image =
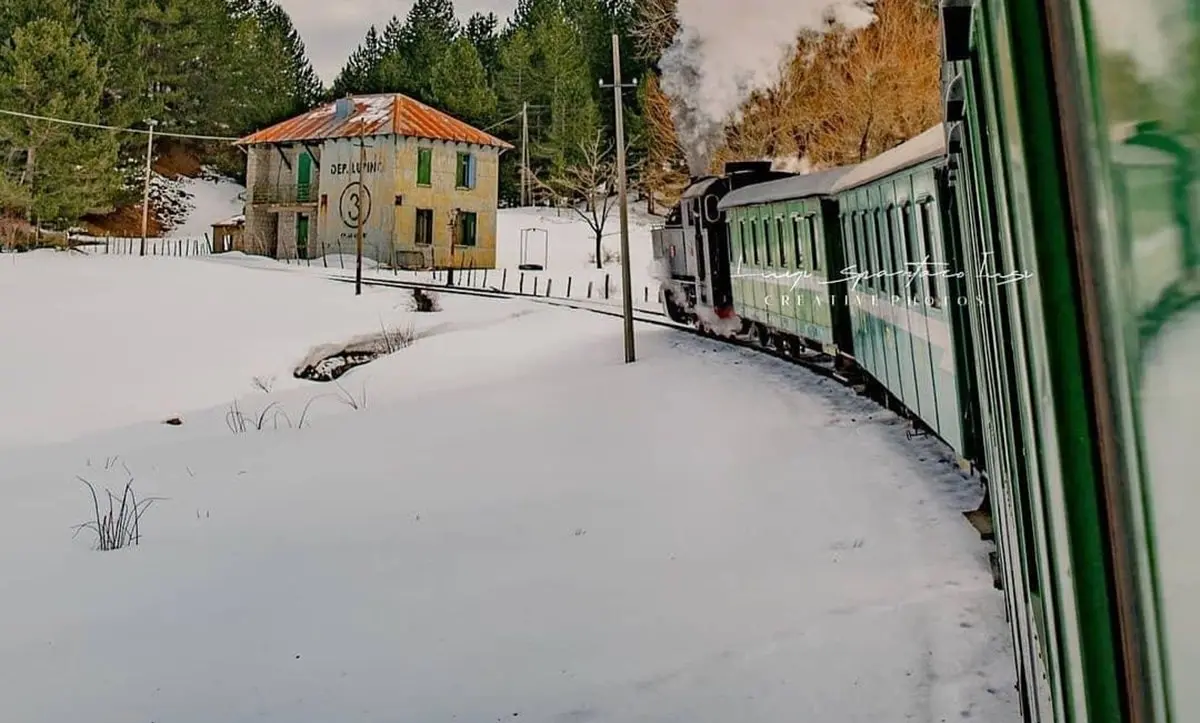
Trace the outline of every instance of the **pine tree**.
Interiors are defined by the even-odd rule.
[[[489,84],[494,84],[499,63],[500,36],[498,32],[499,22],[495,13],[475,13],[468,20],[463,30],[463,34],[474,46],[486,72]]]
[[[433,103],[435,99],[433,84],[433,70],[439,66],[460,32],[460,25],[455,15],[452,0],[416,0],[408,13],[401,35],[399,54],[401,61],[400,65],[405,71],[403,78],[404,92],[425,103]]]
[[[384,59],[384,47],[374,26],[370,26],[363,41],[350,56],[346,64],[333,83],[331,89],[331,94],[338,96],[357,93],[361,94],[379,92],[380,74],[381,63]]]
[[[539,73],[540,91],[549,107],[550,123],[543,144],[552,176],[560,173],[564,167],[579,160],[583,145],[592,141],[599,125],[599,117],[593,94],[594,83],[591,78],[582,39],[577,31],[567,20],[560,8],[547,13],[532,32],[533,66]]]
[[[115,190],[120,180],[114,170],[117,156],[117,141],[111,132],[40,121],[0,116],[0,159],[19,159],[13,174],[28,202],[27,215],[36,222],[70,222],[103,206]],[[21,108],[33,114],[82,122],[98,122],[104,78],[92,49],[74,37],[73,28],[57,20],[33,20],[14,32],[11,44],[0,49],[0,107]]]
[[[556,176],[567,166],[578,160],[584,146],[594,140],[599,120],[592,89],[595,82],[590,74],[584,49],[578,32],[567,19],[558,1],[532,0],[525,9],[528,18],[537,18],[536,23],[530,29],[516,28],[502,44],[496,83],[500,116],[507,116],[520,112],[525,101],[544,110],[531,121],[531,141],[530,160],[533,172],[540,177]]]
[[[291,99],[289,114],[301,112],[316,103],[323,94],[323,87],[307,56],[304,43],[286,11],[272,0],[259,0],[255,14],[262,30],[267,36],[277,39],[282,51],[284,65],[282,69],[288,82]]]
[[[482,126],[495,118],[497,98],[488,85],[485,69],[472,42],[465,37],[461,37],[452,43],[440,62],[432,71],[431,82],[434,103],[440,109],[475,126]]]
[[[548,17],[558,14],[563,11],[562,0],[519,0],[506,26],[504,36],[510,36],[518,30],[531,30]]]

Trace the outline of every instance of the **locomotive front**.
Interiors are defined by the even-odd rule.
[[[693,178],[662,225],[651,230],[655,275],[660,284],[665,311],[672,320],[727,334],[737,330],[738,322],[733,313],[730,263],[725,214],[717,207],[722,198],[732,190],[792,175],[787,173],[772,171],[770,161],[727,162],[723,175]]]

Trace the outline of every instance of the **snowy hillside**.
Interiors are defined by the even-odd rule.
[[[167,215],[163,220],[172,224],[165,236],[171,238],[199,238],[211,233],[211,227],[215,223],[243,213],[245,188],[240,184],[206,170],[200,177],[172,179],[157,177],[154,186],[159,196],[160,217]]]
[[[37,252],[0,259],[0,307],[23,311],[0,316],[0,335],[35,353],[0,356],[0,398],[13,413],[0,430],[0,490],[15,513],[0,530],[0,594],[7,616],[0,667],[6,718],[24,723],[159,721],[517,721],[867,722],[917,720],[1017,721],[1009,630],[977,536],[959,514],[978,499],[936,442],[908,442],[897,417],[784,363],[656,327],[638,329],[639,362],[622,365],[621,328],[612,319],[520,301],[444,298],[441,313],[409,314],[404,291],[367,291],[361,299],[314,275],[169,257],[109,257]],[[412,345],[347,373],[336,386],[291,380],[287,372],[316,345],[408,323],[419,331]],[[119,492],[130,479],[139,499],[158,498],[140,519],[141,545],[100,553],[93,531],[71,529],[95,514],[87,482]],[[277,379],[255,390],[254,377]]]

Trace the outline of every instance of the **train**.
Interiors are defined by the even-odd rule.
[[[864,162],[801,175],[773,171],[771,162],[728,163],[720,174],[694,177],[652,239],[664,312],[713,336],[743,338],[791,356],[822,359],[858,376],[921,430],[940,438],[987,490],[976,527],[994,543],[994,572],[1010,625],[1022,718],[1030,723],[1151,723],[1200,720],[1200,688],[1186,683],[1200,667],[1200,627],[1191,623],[1200,598],[1200,567],[1188,525],[1200,488],[1190,448],[1200,441],[1200,81],[1192,71],[1200,38],[1200,2],[1160,0],[1139,4],[1104,0],[939,0],[942,120],[902,143]]]

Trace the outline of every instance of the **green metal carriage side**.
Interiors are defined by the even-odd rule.
[[[734,311],[745,322],[759,330],[760,337],[774,337],[777,343],[790,340],[834,354],[848,352],[846,309],[832,302],[835,297],[844,295],[844,284],[838,273],[843,266],[836,217],[836,207],[829,195],[829,189],[849,169],[839,168],[757,184],[728,194],[717,207],[727,215]]]
[[[943,129],[939,125],[911,140],[856,167],[835,185],[850,283],[849,308],[857,362],[897,400],[960,455],[964,450],[963,423],[952,309],[957,300],[949,296],[950,276],[944,251],[945,239],[938,174],[944,155]]]

